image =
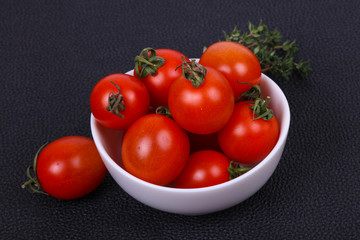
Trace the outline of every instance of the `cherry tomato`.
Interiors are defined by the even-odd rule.
[[[171,119],[165,116],[158,114],[148,114],[134,122],[126,132],[123,139],[122,148],[122,158],[125,170],[131,174],[145,181],[159,185],[166,185],[173,181],[181,172],[185,165],[189,155],[189,140],[185,131],[181,128]]]
[[[59,199],[74,199],[82,197],[88,194],[98,187],[103,180],[107,172],[95,145],[94,141],[86,137],[78,136],[68,136],[56,140],[50,143],[43,148],[37,157],[36,170],[38,180],[43,190],[50,195]]]
[[[198,188],[211,186],[215,185],[229,181],[229,174],[227,170],[230,164],[230,160],[223,154],[219,152],[212,150],[201,150],[203,151],[198,151],[191,154],[187,163],[184,169],[178,178],[174,182],[174,187],[179,188]]]
[[[261,73],[261,67],[259,62],[256,56],[253,52],[246,47],[238,43],[227,41],[221,41],[210,45],[202,55],[199,62],[202,65],[206,67],[211,67],[221,72],[229,81],[234,93],[235,98],[237,98],[244,92],[250,89],[250,85],[246,84],[240,84],[237,82],[245,82],[249,83],[253,85],[257,85],[260,83]]]
[[[144,84],[138,78],[126,74],[116,73],[107,76],[100,80],[94,87],[90,97],[90,104],[91,110],[96,120],[102,125],[108,128],[115,129],[119,129],[123,130],[128,128],[134,121],[148,112],[149,108],[149,94]]]
[[[253,112],[250,108],[251,105],[243,101],[235,104],[234,112],[225,127],[219,131],[218,136],[219,143],[224,153],[231,159],[240,163],[250,164],[258,162],[266,157],[277,143],[280,131],[278,122],[274,115],[270,120],[259,119],[253,120]]]
[[[225,77],[219,72],[209,67],[208,67],[204,81],[200,86],[194,87],[191,82],[182,76],[173,83],[169,91],[169,97],[168,102],[171,115],[178,124],[189,132],[200,134],[208,134],[213,133],[221,129],[228,121],[232,113],[234,106],[234,96],[231,87]]]
[[[183,55],[188,62],[189,60],[185,55],[175,50],[169,49],[155,49],[156,56],[164,58],[166,60],[162,66],[158,67],[156,73],[153,75],[150,74],[145,77],[141,79],[146,86],[149,91],[150,97],[150,105],[155,109],[160,106],[168,106],[168,95],[169,89],[171,85],[175,80],[181,76],[181,69],[175,69],[182,64],[182,57]],[[135,73],[136,76],[136,70]]]

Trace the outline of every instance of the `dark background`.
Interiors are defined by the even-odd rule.
[[[0,170],[1,181],[0,206],[0,239],[253,239],[360,239],[360,156],[359,105],[360,43],[360,7],[357,1],[249,1],[125,1],[121,0],[101,1],[52,1],[46,0],[24,1],[0,0],[1,149]],[[288,80],[274,78],[288,98],[291,110],[291,126],[286,148],[277,169],[264,187],[249,199],[229,209],[208,215],[192,217],[161,212],[139,203],[122,190],[109,175],[98,189],[84,198],[71,201],[63,201],[42,195],[31,195],[20,187],[26,179],[25,169],[32,163],[35,152],[44,143],[68,135],[91,136],[89,98],[92,88],[98,80],[111,73],[128,71],[133,68],[133,58],[145,47],[176,49],[190,57],[200,57],[203,47],[223,38],[223,30],[229,32],[236,26],[245,31],[249,21],[258,24],[260,19],[272,29],[277,27],[286,39],[296,39],[300,50],[295,59],[310,59],[314,72],[303,79],[295,75]]]

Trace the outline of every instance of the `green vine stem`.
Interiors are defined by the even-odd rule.
[[[229,180],[231,180],[251,170],[251,168],[248,168],[243,166],[239,163],[234,161],[231,161],[229,166],[228,169],[229,176]]]
[[[201,65],[194,60],[187,62],[183,56],[182,57],[183,63],[174,70],[176,70],[181,67],[182,67],[182,74],[184,77],[186,79],[192,83],[193,87],[198,88],[196,87],[200,87],[203,83],[205,79],[207,71],[205,67]]]
[[[254,101],[259,98],[263,99],[262,93],[261,90],[260,85],[253,85],[247,82],[241,82],[237,81],[237,83],[242,84],[247,84],[251,86],[251,88],[247,91],[242,94],[238,99],[237,101],[241,101],[245,100],[250,101]]]
[[[111,92],[109,93],[108,102],[108,108],[107,106],[106,110],[122,118],[124,118],[124,115],[123,115],[119,112],[125,110],[125,101],[122,94],[121,95],[121,90],[119,86],[112,81],[110,81],[111,83],[115,85],[118,90],[118,93]]]
[[[251,110],[253,111],[253,119],[251,120],[263,119],[268,121],[274,117],[274,115],[272,109],[269,109],[267,108],[270,101],[270,97],[268,96],[265,100],[258,98],[260,99],[256,99],[253,106],[251,106]],[[258,117],[255,117],[256,116]]]
[[[265,100],[262,94],[260,85],[253,85],[246,82],[237,82],[240,84],[247,84],[251,86],[251,88],[240,96],[238,101],[249,101],[253,103],[250,107],[253,112],[253,120],[262,119],[269,121],[274,115],[272,109],[269,109],[268,107],[270,100],[270,96],[268,96]]]
[[[41,151],[48,143],[46,143],[40,147],[36,154],[34,158],[33,166],[29,166],[27,169],[26,173],[29,180],[24,183],[21,187],[24,189],[27,189],[29,192],[34,193],[39,193],[43,194],[48,195],[47,193],[41,190],[41,186],[38,179],[37,174],[37,162],[38,156]],[[33,173],[30,172],[32,171]]]
[[[160,114],[170,118],[172,118],[172,116],[168,106],[159,106],[156,110],[156,114]]]
[[[150,73],[150,75],[154,75],[157,73],[157,69],[163,65],[164,65],[165,61],[165,59],[161,57],[157,56],[157,55],[156,51],[152,48],[146,48],[141,51],[140,56],[136,56],[134,60],[135,64],[135,68],[134,68],[136,75],[140,78],[144,78],[148,76]]]

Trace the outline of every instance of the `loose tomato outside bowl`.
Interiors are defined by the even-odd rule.
[[[91,129],[93,138],[104,163],[110,174],[120,187],[131,196],[140,202],[144,204],[159,210],[172,213],[188,215],[200,215],[207,214],[223,210],[236,205],[247,199],[257,192],[270,178],[277,166],[280,160],[285,146],[290,124],[290,110],[288,102],[284,94],[277,84],[263,73],[261,78],[261,86],[264,96],[271,96],[271,107],[280,124],[280,135],[277,143],[268,156],[255,166],[248,172],[237,178],[222,184],[209,187],[192,189],[180,189],[164,186],[160,186],[149,183],[137,178],[124,170],[121,158],[121,143],[124,131],[108,129],[102,126],[96,122],[95,118],[91,114]],[[126,74],[133,74],[132,70]]]

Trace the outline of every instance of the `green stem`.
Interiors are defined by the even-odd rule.
[[[171,111],[170,113],[169,107],[165,106],[159,106],[156,110],[156,114],[160,114],[170,118],[172,118]]]
[[[154,49],[150,48],[146,48],[141,51],[140,56],[136,56],[134,60],[135,64],[135,73],[139,78],[143,78],[148,76],[150,73],[150,75],[154,75],[157,73],[157,69],[162,66],[165,62],[165,59],[156,55],[156,51]]]
[[[185,79],[186,79],[192,83],[193,87],[198,88],[196,87],[200,87],[203,83],[205,79],[207,71],[206,68],[201,65],[194,60],[190,61],[191,62],[186,62],[184,57],[182,55],[183,64],[177,67],[176,69],[179,69],[177,68],[182,67],[182,73]]]
[[[125,109],[125,101],[122,94],[121,95],[121,90],[119,86],[112,81],[109,81],[113,84],[114,84],[118,91],[118,93],[111,92],[109,93],[108,102],[108,108],[107,106],[106,110],[122,118],[124,118],[124,115],[123,115],[119,112],[122,111]]]
[[[39,193],[43,194],[48,195],[48,194],[41,190],[41,186],[38,179],[37,174],[37,162],[38,156],[41,151],[48,143],[46,143],[40,147],[36,154],[34,158],[33,166],[28,167],[26,172],[26,176],[30,179],[20,186],[24,189],[27,189],[29,192],[34,193]],[[34,176],[33,177],[30,171],[33,170],[33,172]]]
[[[231,161],[229,166],[228,169],[229,176],[229,180],[231,180],[251,170],[251,168],[248,168],[243,166],[239,163],[234,161]]]
[[[238,81],[239,84],[247,84],[251,86],[251,88],[247,91],[242,94],[237,101],[249,101],[253,102],[253,104],[250,108],[253,112],[253,118],[252,120],[262,119],[266,120],[270,120],[274,115],[272,110],[267,108],[269,104],[270,100],[269,96],[264,100],[261,90],[261,89],[260,85],[253,85],[249,83],[245,82],[240,82]]]
[[[270,97],[269,96],[265,99],[267,100],[260,99],[260,98],[256,100],[254,104],[251,108],[253,112],[253,119],[251,120],[263,119],[268,121],[269,120],[273,117],[274,117],[273,111],[272,110],[267,108],[268,105],[270,101]],[[256,115],[257,117],[254,116]]]
[[[153,63],[149,61],[142,57],[138,56],[136,56],[134,60],[135,61],[142,62],[140,63],[148,64],[148,65],[156,67],[157,66]]]

